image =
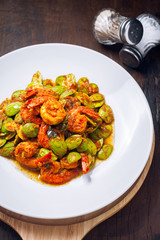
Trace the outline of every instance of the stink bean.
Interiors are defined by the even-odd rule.
[[[96,93],[90,96],[91,101],[95,102],[99,101],[104,100],[104,96],[103,95],[99,93]]]
[[[23,122],[23,120],[20,112],[18,112],[15,116],[14,121],[19,124],[22,124]]]
[[[81,155],[79,153],[75,152],[70,152],[67,157],[67,159],[68,163],[72,163],[76,162],[81,159]]]
[[[10,132],[15,132],[17,128],[17,123],[16,125],[15,121],[11,120],[13,121],[8,121],[5,125],[6,130]]]
[[[67,146],[68,149],[71,150],[72,150],[76,148],[81,144],[82,140],[82,136],[77,134],[78,135],[73,135],[67,138],[65,142],[66,142]]]
[[[4,138],[7,140],[9,140],[13,138],[14,136],[15,138],[16,132],[11,132]]]
[[[76,91],[73,89],[68,89],[70,90],[66,90],[60,95],[60,99],[70,96],[74,94],[75,94]]]
[[[88,94],[91,95],[99,92],[99,88],[98,88],[97,84],[93,83],[90,83],[88,87]]]
[[[53,138],[49,140],[49,144],[52,150],[58,157],[62,158],[67,152],[67,145],[64,140],[59,138],[60,137],[55,137],[57,138]]]
[[[66,79],[66,75],[61,75],[57,77],[55,81],[56,83],[56,85],[62,85],[63,81]]]
[[[27,123],[23,125],[22,130],[23,135],[27,137],[28,138],[36,137],[38,134],[39,130],[39,126],[34,123]]]
[[[76,82],[75,75],[71,73],[69,74],[67,74],[63,80],[62,82],[62,86],[66,87],[67,88],[71,88],[72,85],[72,88],[76,88]]]
[[[109,144],[105,144],[98,153],[98,157],[100,160],[104,160],[108,158],[112,152],[113,150],[113,146]]]
[[[90,98],[93,103],[95,109],[96,108],[101,107],[103,105],[104,101],[104,96],[103,95],[99,93],[96,93],[92,95],[91,94]]]
[[[6,139],[0,139],[0,147],[1,147],[6,143]]]
[[[16,115],[20,110],[22,103],[23,102],[15,102],[11,103],[7,106],[5,110],[5,114],[10,117]]]
[[[83,105],[86,106],[91,107],[89,108],[94,108],[94,106],[91,99],[90,98],[86,93],[81,92],[77,92],[76,96]]]
[[[1,133],[3,133],[7,134],[8,132],[8,130],[6,128],[6,124],[13,121],[13,119],[12,118],[8,118],[2,122]]]
[[[107,138],[109,135],[110,137],[110,135],[112,131],[112,127],[111,125],[103,124],[93,132],[90,134],[91,139],[98,140],[101,138]]]
[[[100,108],[98,113],[101,118],[108,124],[110,124],[114,119],[113,113],[111,107],[108,105],[105,104]]]
[[[81,144],[77,147],[77,151],[81,153],[86,151],[88,148],[88,143],[86,138],[82,138],[82,140]]]
[[[92,155],[96,155],[97,151],[97,148],[93,141],[89,138],[87,138],[88,146],[87,153],[91,154]]]
[[[40,72],[38,71],[33,75],[31,83],[27,86],[27,89],[42,88],[43,88],[42,80],[43,82],[42,77],[42,76]]]
[[[7,142],[0,150],[0,155],[4,157],[12,157],[12,156],[14,149],[14,143],[12,142]]]
[[[51,150],[45,148],[41,148],[38,154],[38,157],[41,157],[47,155]],[[58,159],[58,158],[52,151],[51,157],[52,161],[54,161]]]
[[[26,91],[24,90],[16,90],[18,91],[14,91],[11,96],[11,99],[18,100],[22,100],[23,93],[24,95]]]
[[[59,95],[60,95],[67,89],[65,87],[61,86],[56,86],[52,88],[53,91]]]
[[[77,88],[78,92],[82,92],[88,94],[89,92],[88,93],[89,82],[88,78],[84,77],[83,77],[78,80],[78,84]]]
[[[42,80],[43,81],[41,73],[38,71],[33,75],[32,80],[32,82],[42,84]]]

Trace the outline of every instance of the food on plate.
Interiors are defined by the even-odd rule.
[[[59,185],[63,184],[82,174],[87,174],[97,161],[107,159],[111,154],[113,150],[113,143],[108,140],[113,138],[113,130],[114,116],[111,107],[106,103],[103,95],[99,91],[98,86],[94,83],[90,83],[86,77],[82,77],[77,81],[73,74],[62,75],[57,77],[55,81],[48,79],[43,79],[41,74],[38,70],[33,76],[31,81],[25,90],[18,90],[12,93],[11,98],[3,101],[0,106],[0,155],[4,157],[16,160],[21,165],[31,171],[38,171],[40,180],[50,184]]]

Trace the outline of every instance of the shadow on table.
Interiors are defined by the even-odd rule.
[[[15,230],[8,225],[2,221],[0,221],[0,239],[3,240],[22,240],[22,239]]]

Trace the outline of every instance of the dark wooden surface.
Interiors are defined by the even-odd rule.
[[[110,7],[115,9],[127,17],[135,17],[142,13],[150,13],[160,18],[160,0],[138,0],[136,1],[130,0],[55,0],[0,0],[0,56],[11,51],[28,45],[51,42],[56,43],[69,43],[91,48],[113,59],[126,69],[135,79],[142,89],[150,105],[153,116],[156,139],[156,144],[154,158],[148,175],[141,189],[127,206],[119,212],[93,229],[84,239],[89,240],[159,240],[160,238],[160,146],[160,62],[160,46],[152,49],[145,59],[142,65],[136,70],[126,67],[120,62],[118,54],[122,46],[119,44],[112,46],[102,46],[94,39],[92,31],[92,25],[94,17],[100,9]],[[0,220],[0,240],[17,240],[22,239],[8,226]]]

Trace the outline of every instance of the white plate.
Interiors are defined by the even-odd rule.
[[[151,149],[153,137],[153,123],[150,109],[146,99],[140,88],[133,78],[121,67],[112,60],[101,54],[89,49],[77,46],[65,44],[42,44],[27,47],[14,51],[1,57],[0,60],[1,85],[0,92],[0,101],[10,96],[13,91],[20,89],[24,89],[31,80],[33,74],[38,70],[42,73],[43,77],[54,79],[59,75],[71,73],[75,74],[77,80],[81,77],[85,76],[92,82],[97,83],[101,93],[105,95],[106,101],[112,108],[115,116],[115,137],[114,150],[110,158],[99,165],[88,174],[80,177],[63,186],[56,187],[41,184],[32,180],[15,168],[12,162],[4,158],[0,157],[0,206],[13,212],[26,216],[41,219],[67,219],[85,215],[101,209],[114,201],[130,188],[137,179],[143,170],[148,159]]]

